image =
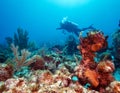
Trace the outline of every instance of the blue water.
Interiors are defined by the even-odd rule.
[[[56,28],[59,27],[59,23],[62,19],[63,17],[67,16],[69,20],[70,20],[79,24],[79,27],[85,27],[91,24],[94,24],[94,28],[95,27],[104,31],[103,32],[111,37],[111,35],[118,27],[118,22],[120,18],[120,0],[78,0],[82,2],[80,3],[69,4],[69,2],[68,1],[73,2],[69,0],[62,4],[62,3],[64,0],[54,0],[0,0],[0,42],[5,42],[5,40],[4,38],[8,36],[12,36],[12,38],[15,31],[16,33],[17,28],[20,27],[27,30],[29,32],[29,36],[30,40],[35,41],[38,43],[43,42],[63,42],[66,37],[67,36],[63,34],[62,31],[57,31]]]

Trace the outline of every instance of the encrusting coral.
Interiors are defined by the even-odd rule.
[[[4,93],[83,93],[87,92],[91,93],[95,92],[93,93],[99,93],[99,92],[92,90],[85,89],[85,88],[78,83],[73,83],[70,79],[70,74],[67,69],[63,68],[61,69],[56,71],[55,75],[54,75],[49,71],[42,71],[38,70],[34,72],[32,72],[31,76],[26,79],[24,78],[20,78],[16,79],[12,78],[5,81],[5,83],[1,86],[4,86],[4,91],[1,92]]]
[[[47,70],[41,71],[43,70],[38,70],[31,72],[31,75],[29,77],[25,78],[13,78],[6,80],[3,84],[2,82],[1,88],[4,88],[2,89],[4,90],[1,89],[2,93],[119,93],[120,90],[119,85],[120,87],[120,82],[115,81],[111,82],[111,84],[107,86],[105,90],[107,92],[101,92],[90,89],[87,89],[83,87],[80,83],[76,81],[77,82],[73,82],[71,79],[71,73],[68,72],[68,69],[67,69],[64,67],[58,70],[56,70],[55,74],[53,74],[49,71]],[[114,91],[116,92],[113,92]]]
[[[13,75],[13,69],[12,65],[4,64],[0,64],[0,81],[4,81],[12,77]]]
[[[112,82],[111,82],[109,86],[106,88],[106,92],[109,93],[120,93],[120,82],[114,81]]]
[[[114,70],[115,69],[114,66],[113,62],[108,60],[101,62],[97,63],[94,61],[95,55],[96,57],[95,53],[102,49],[106,48],[107,47],[107,43],[106,38],[102,32],[98,31],[92,31],[88,32],[86,37],[82,37],[81,35],[80,40],[80,45],[78,46],[78,50],[79,49],[82,56],[82,61],[81,59],[80,65],[75,68],[75,75],[77,75],[81,84],[86,85],[88,83],[90,84],[90,88],[93,89],[97,90],[98,91],[103,92],[105,91],[105,87],[107,87],[114,79],[112,75],[112,73]]]

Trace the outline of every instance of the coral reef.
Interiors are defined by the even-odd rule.
[[[31,69],[36,70],[40,69],[43,70],[45,69],[45,63],[44,59],[40,56],[39,55],[35,55],[28,61],[35,61],[33,63],[31,62],[33,64],[30,64]]]
[[[0,43],[0,63],[4,63],[9,56],[9,51],[6,47],[5,45],[1,45]]]
[[[12,77],[13,75],[13,67],[11,65],[5,64],[0,64],[0,81],[4,81]]]
[[[16,46],[13,44],[11,45],[11,49],[13,52],[14,58],[13,59],[14,65],[13,63],[14,69],[15,71],[19,70],[22,66],[26,66],[27,64],[27,67],[30,63],[31,65],[30,61],[28,62],[27,58],[28,60],[28,56],[30,56],[30,52],[29,51],[24,49],[22,50],[21,50],[20,54],[18,50],[18,46]]]
[[[120,59],[120,29],[118,29],[112,36],[113,40],[112,44],[113,42],[113,52],[115,59],[115,64],[116,68],[119,67],[120,67],[120,61],[119,63]]]
[[[77,43],[75,37],[73,35],[69,35],[65,45],[65,48],[63,49],[63,53],[68,55],[72,55],[76,53],[78,50],[76,46],[77,46]]]
[[[13,39],[11,37],[7,37],[5,38],[8,45],[9,48],[13,42]]]
[[[116,71],[113,73],[113,74],[116,80],[119,81],[120,81],[120,77],[119,79],[120,75],[120,68],[118,68],[114,70]]]
[[[77,54],[79,53],[74,54],[75,50],[71,50],[71,48],[75,48],[76,45],[74,37],[70,36],[69,39],[70,39],[68,43],[67,44],[68,49],[66,50],[67,52],[66,56],[63,51],[62,52],[63,46],[59,52],[59,46],[55,47],[55,52],[51,49],[48,50],[42,49],[38,54],[35,50],[35,52],[31,54],[27,49],[22,49],[22,47],[19,51],[19,47],[12,44],[10,45],[12,50],[13,54],[9,59],[7,59],[8,63],[6,62],[8,64],[0,64],[0,93],[120,93],[120,82],[114,80],[113,73],[115,70],[115,68],[111,53],[105,52],[101,54],[99,60],[97,54],[99,54],[98,52],[104,49],[108,46],[107,42],[107,38],[108,37],[104,36],[103,32],[96,30],[92,31],[89,31],[86,36],[80,36],[80,43],[77,47],[80,52],[81,55]],[[97,63],[95,59],[95,58],[98,58]]]
[[[7,58],[4,51],[0,49],[0,63],[1,63],[5,62],[6,58]]]
[[[115,69],[114,66],[113,62],[109,60],[105,60],[102,62],[97,63],[94,61],[95,55],[96,57],[95,53],[102,49],[106,48],[107,47],[107,43],[106,38],[103,34],[102,32],[98,31],[92,31],[88,32],[86,37],[82,37],[81,35],[80,40],[80,45],[78,46],[78,50],[79,49],[82,56],[82,61],[81,59],[80,65],[75,68],[75,73],[78,77],[81,84],[86,85],[88,82],[90,85],[90,87],[88,88],[94,89],[103,93],[104,91],[105,93],[105,87],[107,87],[114,79],[112,75],[112,73],[114,70]]]
[[[111,82],[109,86],[106,88],[106,92],[109,93],[120,93],[120,82],[114,81],[112,82]]]
[[[30,67],[26,66],[24,66],[20,68],[19,71],[15,71],[14,73],[14,77],[17,77],[15,78],[20,77],[28,77],[30,73]]]
[[[11,46],[11,44],[14,44],[15,46],[19,46],[19,51],[21,51],[22,49],[29,49],[31,51],[37,50],[38,49],[34,41],[29,41],[29,38],[28,35],[29,33],[25,30],[20,27],[17,29],[17,32],[15,32],[13,37],[10,37],[9,36],[5,38],[7,44],[7,47],[10,50],[10,46]],[[11,51],[10,52],[11,52]]]
[[[107,51],[104,52],[100,54],[98,53],[99,62],[100,61],[109,60],[113,60],[114,62],[114,56],[112,55],[112,51],[107,50]]]
[[[20,50],[23,49],[27,49],[28,47],[28,38],[29,40],[28,35],[28,33],[25,29],[25,31],[21,28],[20,27],[17,29],[17,33],[14,33],[14,42],[15,46],[19,46]]]
[[[42,57],[42,56],[39,55],[35,55],[30,59],[31,61],[35,61],[30,65],[31,69],[36,70],[40,69],[40,70],[45,70],[45,69],[50,70],[51,72],[54,72],[57,69],[58,66],[61,62],[62,60],[59,58],[59,56],[56,56],[56,55],[52,56],[51,55],[46,55]],[[55,56],[55,57],[54,56]]]
[[[8,92],[15,93],[21,92],[24,93],[86,93],[84,92],[89,93],[87,92],[92,93],[99,93],[99,92],[92,90],[86,89],[78,83],[73,83],[70,79],[70,74],[67,69],[63,68],[61,69],[56,71],[56,73],[54,76],[51,72],[47,71],[43,71],[37,70],[39,71],[32,72],[31,76],[26,79],[27,78],[20,78],[16,79],[12,78],[5,81],[4,86],[4,91],[1,92],[3,93],[10,93]]]
[[[19,46],[19,50],[25,49],[29,48],[29,41],[28,43],[29,40],[28,33],[25,29],[25,31],[21,28],[20,27],[18,28],[16,33],[14,33],[14,37],[13,38],[11,37],[7,37],[5,38],[7,43],[8,47],[10,47],[12,43],[16,46]]]
[[[84,88],[78,81],[74,82],[71,79],[71,73],[64,67],[60,68],[62,69],[56,70],[55,74],[52,74],[50,71],[46,70],[40,70],[32,71],[29,77],[25,78],[24,77],[22,78],[12,78],[7,80],[3,83],[1,85],[0,89],[1,93],[119,93],[120,90],[119,87],[120,82],[115,81],[111,83],[108,87],[105,88],[106,92],[101,92],[89,89]]]
[[[78,50],[79,49],[82,56],[82,59],[81,64],[83,64],[89,67],[90,69],[90,64],[94,64],[95,65],[94,59],[95,55],[96,52],[106,47],[107,46],[107,42],[105,37],[104,37],[102,32],[96,31],[91,31],[87,33],[87,37],[80,37],[80,45],[78,46]]]

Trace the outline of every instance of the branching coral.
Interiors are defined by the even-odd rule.
[[[13,42],[15,46],[19,46],[19,48],[20,50],[25,49],[29,48],[28,47],[28,42],[29,38],[28,37],[28,33],[25,29],[25,31],[21,28],[20,27],[17,29],[17,33],[14,33],[14,37],[13,38],[11,37],[7,37],[5,38],[9,48]]]
[[[30,54],[30,52],[29,51],[24,49],[22,50],[21,51],[21,56],[18,50],[18,46],[16,46],[13,44],[11,44],[11,49],[13,52],[14,57],[13,61],[15,62],[14,65],[15,70],[14,68],[15,71],[19,69],[23,66],[25,66],[31,64],[31,63],[27,61],[27,59]]]
[[[28,48],[28,38],[29,40],[28,35],[28,33],[25,29],[25,31],[21,28],[20,27],[17,29],[17,33],[14,34],[14,44],[17,46],[19,46],[20,50]]]

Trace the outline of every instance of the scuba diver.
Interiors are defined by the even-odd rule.
[[[67,20],[67,17],[64,17],[60,24],[60,27],[55,29],[60,30],[64,30],[62,31],[66,30],[68,32],[73,33],[77,36],[79,36],[79,32],[84,31],[89,29],[96,30],[92,25],[93,25],[93,24],[88,27],[80,29],[78,26],[79,25],[75,23]]]

